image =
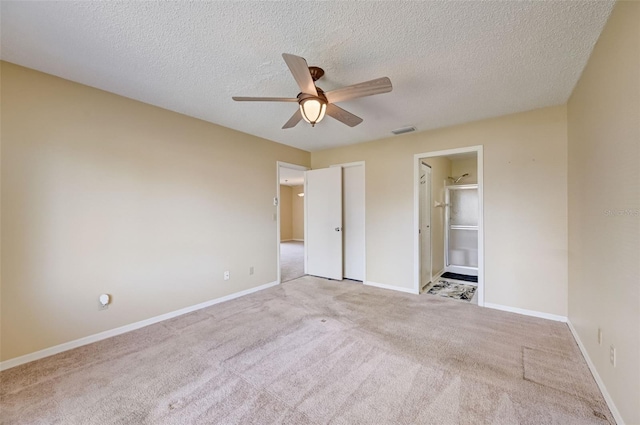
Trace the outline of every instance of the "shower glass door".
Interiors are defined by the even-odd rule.
[[[469,185],[447,186],[446,191],[446,203],[448,207],[445,219],[447,228],[445,253],[447,265],[447,271],[471,275],[477,275],[478,261],[478,220],[479,214],[478,191],[477,184]]]

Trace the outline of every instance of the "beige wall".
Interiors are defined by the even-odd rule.
[[[567,312],[567,148],[566,106],[557,106],[443,129],[412,134],[312,153],[312,168],[319,168],[340,163],[366,160],[366,236],[367,280],[412,289],[414,284],[413,245],[414,226],[413,207],[413,154],[476,145],[484,145],[485,261],[486,302],[565,316]]]
[[[451,162],[445,157],[434,157],[432,158],[425,158],[423,161],[431,166],[432,190],[431,215],[431,228],[432,272],[434,276],[438,273],[444,271],[445,263],[444,256],[445,244],[444,240],[445,230],[445,222],[444,218],[445,208],[441,206],[435,207],[436,201],[444,206],[445,200],[445,192],[444,188],[447,183],[447,177],[451,175]]]
[[[309,165],[309,153],[4,62],[1,66],[2,214],[1,360],[5,360],[267,283],[276,281],[276,226],[272,198],[276,196],[276,161]],[[113,303],[108,310],[98,311],[97,298],[102,292],[113,294]],[[231,271],[231,280],[223,281],[223,271]],[[249,275],[249,266],[255,266],[255,275]]]
[[[569,167],[569,317],[615,404],[627,424],[640,424],[640,153],[640,2],[618,2],[568,103]],[[609,345],[617,348],[617,368],[609,364]],[[597,328],[603,330],[603,344],[597,344]]]
[[[451,177],[457,177],[467,173],[470,175],[461,180],[458,184],[475,184],[478,182],[477,171],[477,158],[471,158],[467,159],[455,159],[451,161]],[[451,181],[448,183],[453,184]]]
[[[293,236],[292,229],[292,189],[290,186],[280,185],[280,233],[281,241],[287,241],[291,240]]]
[[[304,186],[292,186],[292,239],[301,241],[304,240],[304,198],[297,195],[304,192]]]

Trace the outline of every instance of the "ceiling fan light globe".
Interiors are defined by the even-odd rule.
[[[326,111],[326,102],[319,98],[312,97],[304,99],[299,103],[301,113],[304,120],[309,123],[313,126],[324,118]]]

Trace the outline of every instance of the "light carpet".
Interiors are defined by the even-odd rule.
[[[1,420],[3,424],[469,424],[546,424],[579,425],[615,423],[566,324],[483,308],[445,298],[405,294],[349,282],[335,282],[307,276],[272,288],[0,373]]]
[[[298,241],[287,241],[285,242],[281,242],[280,247],[281,282],[285,282],[291,280],[304,276],[304,242]]]

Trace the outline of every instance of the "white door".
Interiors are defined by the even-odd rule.
[[[339,167],[305,171],[305,191],[306,233],[305,240],[306,274],[338,280],[342,280],[343,274],[342,217],[342,171]]]
[[[420,198],[420,242],[421,288],[431,282],[432,278],[431,234],[431,192],[432,188],[431,181],[431,168],[427,165],[421,162],[420,165],[420,190],[419,194]]]
[[[343,217],[344,277],[350,279],[360,281],[364,280],[365,225],[364,170],[364,165],[351,165],[342,167],[343,175]]]

